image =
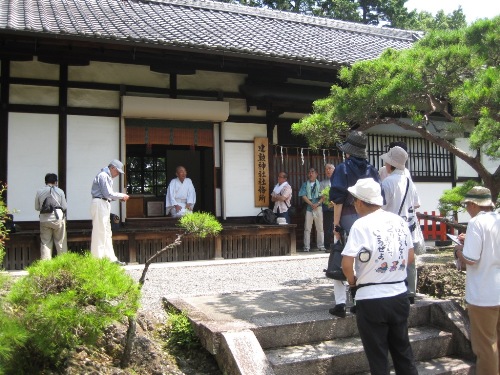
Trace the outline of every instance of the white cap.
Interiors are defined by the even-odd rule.
[[[358,180],[354,186],[348,188],[348,190],[354,197],[367,203],[372,204],[379,206],[383,206],[383,198],[381,194],[381,185],[372,178],[363,178]]]
[[[123,163],[120,161],[116,159],[113,159],[109,164],[109,166],[114,166],[117,170],[118,172],[122,174],[124,173],[123,168]]]

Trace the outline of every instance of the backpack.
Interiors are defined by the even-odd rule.
[[[51,187],[50,191],[50,195],[46,197],[42,204],[40,211],[41,214],[48,214],[52,213],[57,209],[62,209],[59,202],[55,199],[53,195],[52,196],[53,187]],[[57,212],[56,215],[57,217]]]
[[[261,212],[257,215],[256,219],[256,223],[259,224],[265,224],[272,225],[277,224],[277,216],[271,209],[267,208],[268,209],[261,209]]]

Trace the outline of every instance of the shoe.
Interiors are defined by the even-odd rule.
[[[326,248],[325,247],[321,247],[317,250],[321,251],[325,251],[326,253]]]
[[[415,304],[415,297],[411,296],[412,297],[408,297],[410,304]]]
[[[341,318],[345,318],[346,317],[346,313],[345,304],[338,304],[333,308],[329,309],[329,313],[333,315]]]
[[[118,260],[113,263],[117,264],[121,266],[125,266],[127,264],[124,262],[122,262]]]
[[[311,250],[309,248],[305,248],[304,247],[303,252],[308,252]]]
[[[354,306],[351,306],[350,311],[352,314],[356,314],[357,310],[356,305],[352,305]]]

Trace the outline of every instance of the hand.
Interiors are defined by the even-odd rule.
[[[192,210],[192,205],[190,204],[186,204],[186,209],[188,210]]]
[[[124,202],[128,200],[129,199],[129,195],[125,195],[122,197],[122,201],[124,201]]]
[[[466,234],[464,233],[462,233],[458,235],[458,240],[463,244],[465,240]]]
[[[182,207],[180,205],[176,205],[174,206],[176,210],[176,212],[177,212],[181,211]]]

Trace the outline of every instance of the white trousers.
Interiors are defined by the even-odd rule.
[[[334,292],[335,303],[336,305],[341,304],[345,304],[346,302],[346,295],[347,287],[342,281],[338,280],[333,280]]]
[[[319,249],[323,249],[324,247],[323,217],[322,206],[320,205],[313,211],[306,211],[304,229],[304,249],[310,249],[310,237],[313,221],[315,225],[316,231],[316,244]]]
[[[97,258],[108,258],[112,261],[117,261],[117,258],[114,252],[112,240],[112,233],[110,221],[110,203],[104,200],[97,198],[93,198],[91,206],[92,227],[91,248],[91,254]]]

